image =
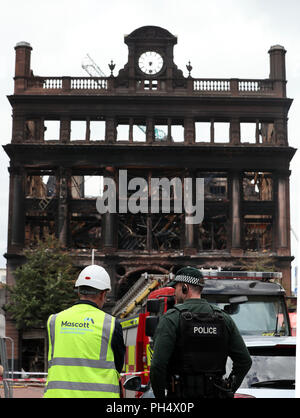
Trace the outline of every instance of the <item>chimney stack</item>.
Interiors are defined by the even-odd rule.
[[[27,80],[31,75],[30,61],[31,57],[31,53],[32,47],[28,42],[23,41],[18,43],[15,47],[16,52],[15,71],[15,92],[19,90],[24,90],[27,85]]]
[[[270,57],[270,79],[277,80],[286,80],[285,59],[285,57],[286,51],[284,47],[279,45],[276,45],[271,47],[269,51]]]
[[[275,87],[282,95],[284,98],[286,95],[286,74],[285,57],[286,51],[284,47],[280,45],[275,45],[270,48],[269,52],[270,56],[270,73],[269,78],[275,82]]]

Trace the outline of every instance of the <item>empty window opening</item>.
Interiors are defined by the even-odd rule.
[[[164,124],[155,124],[154,131],[155,142],[156,141],[158,142],[163,141],[167,141],[168,137],[168,125]]]
[[[103,176],[99,175],[73,175],[71,178],[71,195],[73,199],[96,198],[103,195]]]
[[[134,124],[132,130],[133,142],[146,142],[146,127],[147,126]]]
[[[71,179],[71,197],[74,199],[80,198],[84,198],[84,176],[72,176]]]
[[[215,122],[214,125],[214,142],[217,143],[225,143],[229,142],[230,134],[230,123],[226,122]]]
[[[105,132],[106,122],[104,121],[90,121],[90,140],[93,141],[101,140],[105,140]]]
[[[210,142],[211,140],[211,123],[209,122],[196,122],[195,125],[195,141],[198,142]]]
[[[86,138],[86,121],[71,121],[71,138],[70,136],[71,141],[76,140],[85,140]]]
[[[256,132],[257,127],[256,123],[240,123],[240,132],[241,142],[243,143],[247,143],[254,144],[257,142],[256,139]]]
[[[129,124],[119,124],[117,127],[117,141],[128,141],[129,139]]]
[[[184,142],[184,127],[181,125],[172,125],[171,128],[171,137],[172,141],[177,142]]]
[[[50,120],[45,120],[44,123],[44,139],[45,141],[50,140],[59,140],[60,136],[60,121]]]
[[[83,184],[84,190],[84,197],[87,198],[96,198],[103,195],[103,176],[84,176],[84,186]]]
[[[34,198],[38,198],[42,199],[55,196],[56,190],[56,177],[51,175],[28,175],[26,179],[26,197]]]
[[[158,81],[156,80],[144,80],[144,90],[157,90],[158,88]]]

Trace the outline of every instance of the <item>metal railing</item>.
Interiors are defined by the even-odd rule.
[[[14,361],[13,363],[14,355],[14,345],[13,340],[9,337],[0,337],[0,363],[3,367],[3,378],[2,383],[3,381],[4,394],[5,398],[12,398],[13,396],[13,392],[12,383],[10,377],[11,375],[13,379]],[[12,351],[11,370],[9,370],[7,355],[6,342],[10,341],[12,348],[11,346]]]

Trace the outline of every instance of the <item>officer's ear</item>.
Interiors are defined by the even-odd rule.
[[[185,284],[183,284],[182,287],[182,292],[183,294],[187,294],[188,292],[188,286]]]

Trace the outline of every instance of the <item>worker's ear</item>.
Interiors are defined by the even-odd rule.
[[[101,299],[103,300],[103,304],[106,300],[107,294],[107,290],[105,290],[101,292]]]

